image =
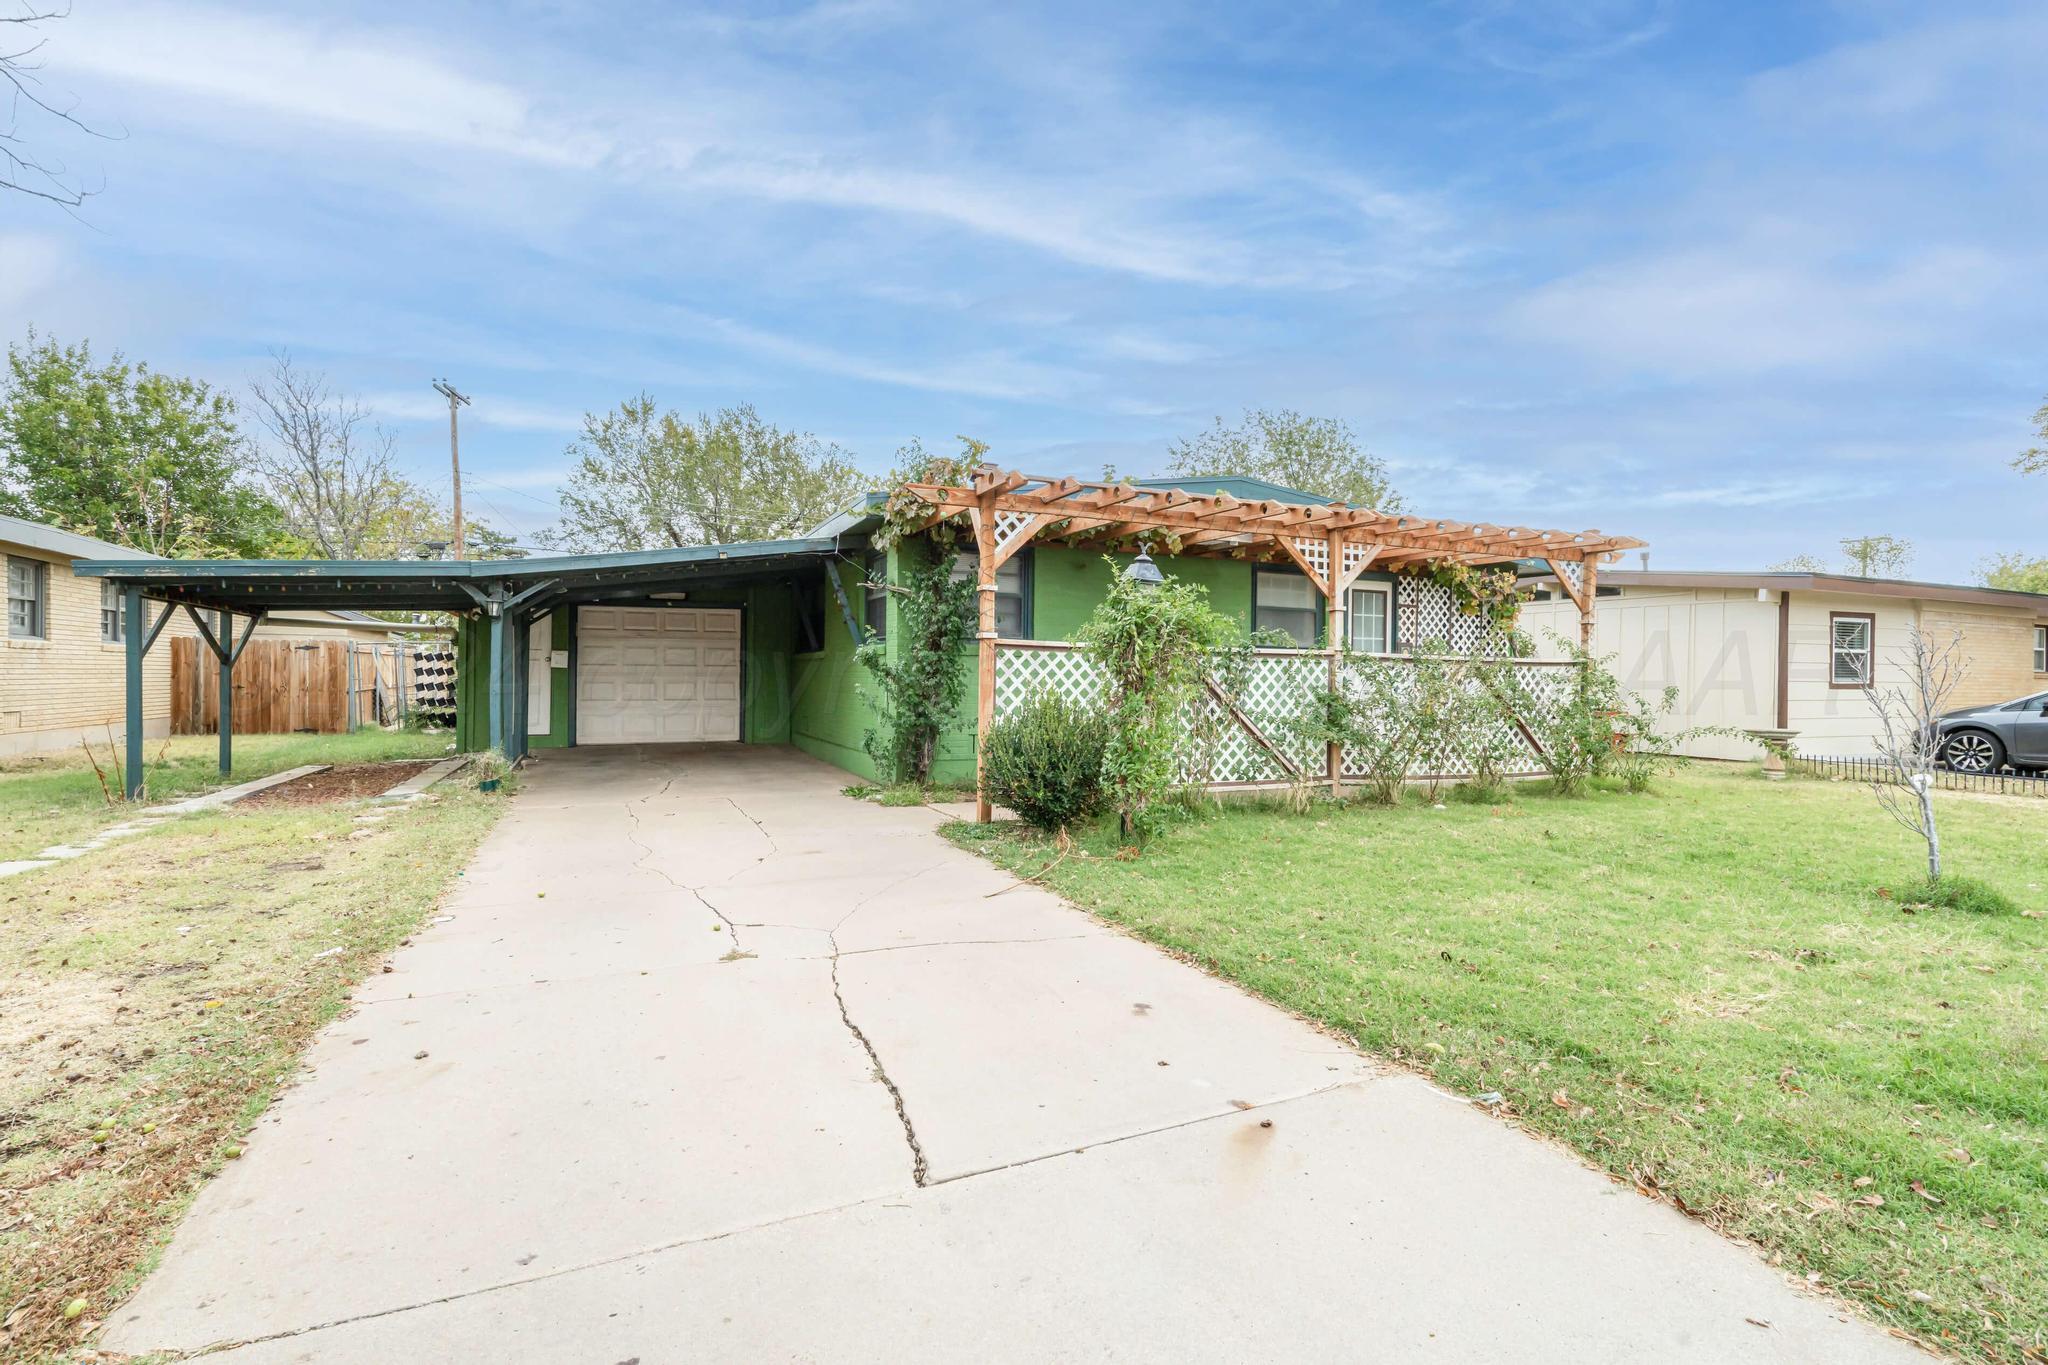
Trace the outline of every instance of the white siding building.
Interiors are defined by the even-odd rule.
[[[1960,631],[1968,672],[1951,703],[1957,707],[2048,692],[2048,596],[1984,588],[1799,573],[1720,573],[1606,569],[1600,574],[1594,647],[1627,686],[1654,702],[1668,685],[1678,688],[1678,709],[1666,723],[1673,730],[1707,726],[1796,729],[1799,753],[1861,757],[1875,752],[1876,725],[1869,688],[1904,681],[1896,660],[1914,627],[1940,640]],[[1554,594],[1525,606],[1520,624],[1544,654],[1556,654],[1550,632],[1577,638],[1578,610]],[[1707,736],[1681,747],[1701,757],[1754,758],[1754,744]]]

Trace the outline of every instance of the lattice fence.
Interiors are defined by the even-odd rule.
[[[1254,653],[1234,715],[1215,690],[1204,696],[1189,719],[1190,736],[1182,771],[1186,781],[1222,788],[1284,783],[1297,773],[1327,779],[1327,756],[1320,746],[1289,737],[1287,722],[1302,713],[1329,678],[1330,656],[1322,651],[1262,650]],[[1067,643],[1005,641],[997,645],[995,712],[998,720],[1012,715],[1033,696],[1049,692],[1086,707],[1101,707],[1107,699],[1106,678],[1083,650]],[[1565,661],[1518,660],[1509,665],[1522,690],[1538,707],[1556,707],[1568,697],[1575,665]],[[1503,720],[1499,739],[1513,756],[1507,770],[1515,774],[1540,772],[1536,752],[1520,729]],[[1471,767],[1459,754],[1437,753],[1423,756],[1413,768],[1413,776],[1462,776]],[[1351,675],[1340,680],[1358,697],[1363,680]],[[1347,758],[1341,770],[1346,777],[1362,776],[1362,770]],[[1412,663],[1389,657],[1382,666],[1412,670]],[[1467,676],[1462,686],[1480,685]]]
[[[1444,644],[1454,654],[1468,654],[1483,647],[1488,654],[1504,656],[1512,654],[1507,637],[1487,617],[1468,615],[1461,611],[1450,588],[1426,578],[1402,577],[1398,591],[1399,638],[1405,649],[1432,642]]]

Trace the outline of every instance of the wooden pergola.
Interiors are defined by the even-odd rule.
[[[990,819],[990,803],[980,777],[980,744],[993,722],[995,700],[997,571],[1019,548],[1036,541],[1108,548],[1132,542],[1163,542],[1174,554],[1292,562],[1324,597],[1333,670],[1347,591],[1367,568],[1396,569],[1447,562],[1496,567],[1524,560],[1543,560],[1580,611],[1582,646],[1592,642],[1598,564],[1645,543],[1626,536],[1458,522],[1335,504],[1300,504],[1061,477],[1044,477],[983,466],[966,486],[910,481],[901,491],[931,511],[931,522],[965,514],[972,524],[977,559],[978,611],[978,711],[976,727],[978,819]]]

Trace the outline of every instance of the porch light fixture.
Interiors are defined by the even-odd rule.
[[[1164,576],[1145,549],[1141,548],[1137,556],[1124,572],[1124,577],[1141,586],[1149,588],[1157,587],[1165,581]]]

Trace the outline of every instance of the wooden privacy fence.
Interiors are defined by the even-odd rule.
[[[1303,742],[1288,726],[1331,681],[1332,655],[1324,650],[1261,649],[1253,652],[1239,696],[1232,700],[1213,681],[1200,703],[1206,714],[1188,718],[1194,736],[1183,764],[1183,779],[1218,791],[1283,785],[1301,776],[1328,781],[1330,756],[1322,745]],[[1081,648],[1070,643],[1008,640],[996,644],[995,716],[1008,717],[1033,696],[1047,691],[1088,708],[1100,707],[1107,697],[1106,681],[1100,669]],[[1578,665],[1570,660],[1513,659],[1502,665],[1512,671],[1517,693],[1535,708],[1556,708],[1568,700]],[[1530,729],[1503,719],[1499,742],[1509,755],[1508,776],[1534,775],[1543,771]],[[1470,762],[1453,751],[1419,755],[1410,777],[1461,777],[1470,774]],[[1341,754],[1340,771],[1345,780],[1363,778],[1363,767]],[[1355,697],[1362,695],[1358,678],[1342,673],[1337,681]],[[1375,656],[1397,668],[1413,668],[1412,660],[1398,656]],[[1461,685],[1481,685],[1468,674]]]
[[[232,670],[232,716],[234,733],[344,733],[363,725],[396,725],[414,709],[419,689],[420,647],[408,643],[378,644],[344,640],[302,640],[278,638],[251,640]],[[199,638],[171,638],[171,727],[174,734],[218,733],[218,662]]]

